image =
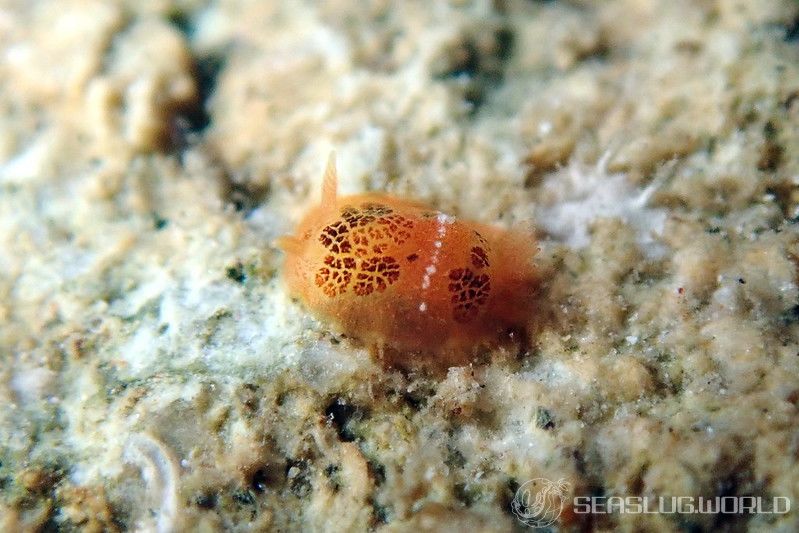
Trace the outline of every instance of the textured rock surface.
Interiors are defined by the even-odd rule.
[[[508,506],[517,486],[534,477],[569,480],[569,495],[787,496],[799,507],[799,306],[797,285],[799,194],[799,8],[793,0],[634,0],[389,2],[385,1],[277,2],[27,2],[10,0],[0,3],[0,430],[0,529],[124,530],[132,527],[333,530],[519,527]],[[447,212],[502,226],[535,224],[542,240],[541,265],[550,271],[528,348],[499,350],[441,376],[387,371],[354,342],[335,337],[287,297],[279,279],[280,253],[269,245],[315,201],[323,163],[331,147],[338,150],[342,192],[377,190],[419,198]],[[785,515],[563,515],[561,526],[707,530],[732,527],[797,530],[797,510]]]

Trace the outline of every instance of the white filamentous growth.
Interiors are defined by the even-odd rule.
[[[590,243],[589,227],[593,221],[603,218],[619,218],[636,230],[639,244],[644,252],[651,257],[657,257],[664,252],[656,237],[662,234],[667,210],[648,206],[652,196],[662,186],[664,178],[657,179],[641,191],[629,183],[626,175],[622,173],[608,173],[607,165],[612,153],[606,152],[593,168],[585,169],[579,162],[573,161],[552,176],[543,186],[551,193],[552,205],[541,207],[537,213],[538,223],[551,234],[562,239],[572,248],[583,248]]]

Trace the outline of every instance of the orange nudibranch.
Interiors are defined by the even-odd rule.
[[[329,322],[341,333],[359,339],[371,346],[439,358],[444,362],[464,362],[471,354],[471,347],[493,343],[510,329],[524,329],[532,316],[534,304],[533,294],[538,281],[537,271],[533,259],[538,249],[530,233],[502,229],[453,217],[417,202],[377,193],[338,196],[334,157],[331,153],[323,182],[321,203],[310,209],[300,223],[295,235],[281,237],[276,244],[286,252],[283,274],[290,295],[299,299],[312,313]]]

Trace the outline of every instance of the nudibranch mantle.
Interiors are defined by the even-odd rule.
[[[334,157],[331,153],[323,181],[321,203],[310,209],[299,224],[295,235],[281,237],[276,244],[286,252],[283,274],[290,295],[299,299],[311,312],[334,325],[338,331],[375,347],[387,347],[402,352],[425,354],[451,362],[465,359],[472,346],[494,342],[508,329],[525,329],[533,311],[533,295],[538,279],[534,258],[538,248],[529,233],[506,230],[452,217],[421,203],[378,193],[338,196]]]

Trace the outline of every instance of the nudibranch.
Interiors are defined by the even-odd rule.
[[[315,315],[332,324],[337,331],[379,349],[389,348],[399,353],[428,356],[446,363],[464,362],[471,354],[471,347],[493,343],[510,330],[523,330],[531,317],[538,278],[534,257],[538,249],[530,232],[507,230],[450,216],[421,203],[378,193],[338,196],[334,154],[330,155],[323,181],[321,203],[311,208],[299,224],[295,235],[281,237],[276,243],[285,253],[283,276],[290,295],[298,299]]]

